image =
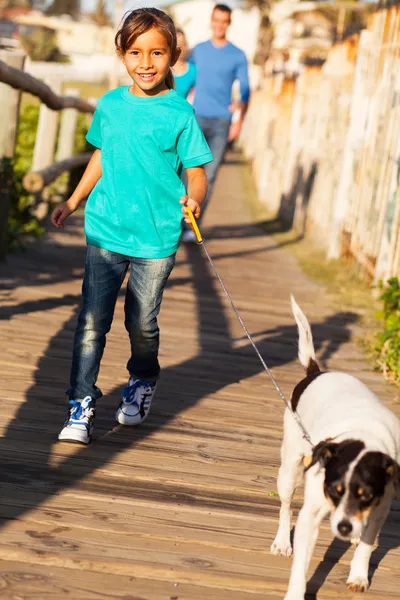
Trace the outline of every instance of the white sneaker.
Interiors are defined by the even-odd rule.
[[[195,233],[190,229],[187,230],[185,229],[182,234],[181,240],[185,243],[197,243],[197,239]]]
[[[64,441],[88,444],[90,443],[94,425],[95,413],[95,400],[88,396],[81,400],[70,400],[69,403],[71,407],[70,412],[58,437],[59,441]]]
[[[122,425],[137,425],[141,423],[147,418],[152,400],[156,390],[157,382],[151,382],[143,380],[134,380],[130,378],[128,386],[123,389],[122,396],[122,400],[115,414],[116,421]]]

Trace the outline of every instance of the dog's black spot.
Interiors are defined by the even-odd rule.
[[[293,391],[291,399],[291,406],[293,411],[296,411],[301,397],[305,390],[318,376],[324,374],[321,372],[317,363],[311,359],[308,367],[307,368],[307,376],[301,381],[297,384]],[[310,364],[313,363],[313,365]]]
[[[350,514],[362,513],[378,502],[380,498],[384,495],[386,486],[397,474],[399,468],[396,462],[386,454],[379,452],[368,452],[359,460],[354,469],[349,484],[349,495],[346,512]]]
[[[307,376],[314,374],[321,374],[321,371],[318,364],[314,359],[310,358],[306,371]]]

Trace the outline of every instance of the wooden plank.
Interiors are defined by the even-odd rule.
[[[26,599],[33,600],[43,600],[49,598],[72,598],[76,600],[166,600],[204,600],[210,592],[210,589],[201,585],[185,584],[174,582],[167,583],[159,580],[152,576],[151,580],[141,579],[135,576],[122,576],[108,573],[104,574],[78,570],[71,572],[61,568],[44,566],[37,564],[21,563],[5,560],[1,560],[0,565],[0,587],[2,598],[6,600]],[[270,592],[251,593],[219,590],[212,588],[212,594],[213,600],[250,600],[260,597],[271,596]]]
[[[113,598],[199,600],[249,600],[253,598],[283,598],[292,560],[270,556],[269,549],[277,527],[279,500],[275,495],[284,405],[275,392],[216,283],[199,248],[182,247],[165,296],[160,318],[162,377],[150,418],[140,428],[115,427],[114,414],[126,376],[125,366],[129,345],[123,323],[123,294],[118,301],[114,323],[108,338],[99,381],[105,395],[98,403],[94,441],[89,448],[57,443],[57,434],[66,415],[65,389],[68,381],[73,337],[79,303],[83,257],[82,214],[75,216],[70,232],[53,232],[28,254],[10,256],[9,264],[0,266],[0,276],[6,284],[1,291],[0,324],[0,397],[3,403],[0,418],[1,485],[0,506],[0,596],[7,598]],[[371,373],[350,338],[358,326],[335,318],[335,310],[327,302],[323,289],[306,280],[290,257],[263,239],[263,234],[237,235],[235,231],[251,230],[251,220],[243,204],[243,166],[226,164],[217,186],[219,201],[212,204],[206,218],[218,230],[208,244],[227,285],[287,395],[304,373],[297,360],[297,331],[289,310],[289,294],[294,289],[299,302],[312,317],[318,353],[334,368],[344,368],[369,382],[388,403],[393,393],[377,374]],[[323,584],[317,598],[356,598],[345,586],[351,555],[339,542],[332,546],[324,559],[332,540],[328,522],[324,522],[310,570],[313,591]],[[372,600],[397,597],[397,565],[400,554],[395,542],[400,531],[399,508],[396,504],[374,560],[380,563],[369,596]],[[301,506],[301,489],[294,502],[295,515]],[[267,253],[258,252],[262,244],[269,248]]]

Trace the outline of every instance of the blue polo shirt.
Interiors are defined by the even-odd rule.
[[[122,86],[105,94],[98,102],[87,138],[90,143],[101,150],[102,175],[90,195],[85,208],[85,232],[88,243],[117,253],[140,258],[164,258],[176,252],[180,240],[182,219],[180,196],[187,194],[180,178],[183,169],[199,166],[214,160],[195,117],[192,106],[171,89],[164,95],[142,98],[129,93],[129,86]]]
[[[237,78],[240,84],[240,93],[242,102],[248,102],[250,93],[247,63],[247,59],[243,51],[229,42],[220,47],[214,46],[210,40],[197,45],[193,50],[190,59],[197,67],[197,71],[194,104],[195,113],[198,117],[231,119],[232,115],[228,107],[232,102],[232,85]]]

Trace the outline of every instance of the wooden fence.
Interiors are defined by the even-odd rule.
[[[348,40],[333,48],[324,67],[306,67],[295,81],[286,79],[282,73],[266,78],[261,89],[253,94],[243,137],[244,150],[251,161],[260,199],[267,205],[274,216],[278,215],[304,235],[309,236],[326,251],[327,257],[334,258],[349,254],[357,260],[370,280],[374,282],[400,273],[400,8],[381,9],[371,16],[368,26],[357,39]]]
[[[88,102],[79,98],[79,89],[66,89],[66,95],[61,95],[61,81],[57,78],[50,78],[44,82],[33,77],[23,71],[24,57],[21,53],[1,50],[0,55],[0,101],[3,113],[0,123],[0,159],[13,159],[18,128],[21,93],[26,91],[39,98],[41,103],[31,170],[23,179],[24,188],[35,195],[36,199],[34,210],[39,219],[46,217],[48,210],[48,195],[46,189],[60,174],[88,163],[91,153],[84,153],[73,156],[78,111],[91,115],[95,109],[95,98]],[[0,187],[0,258],[7,253],[7,221],[11,187],[10,177],[3,177]]]

